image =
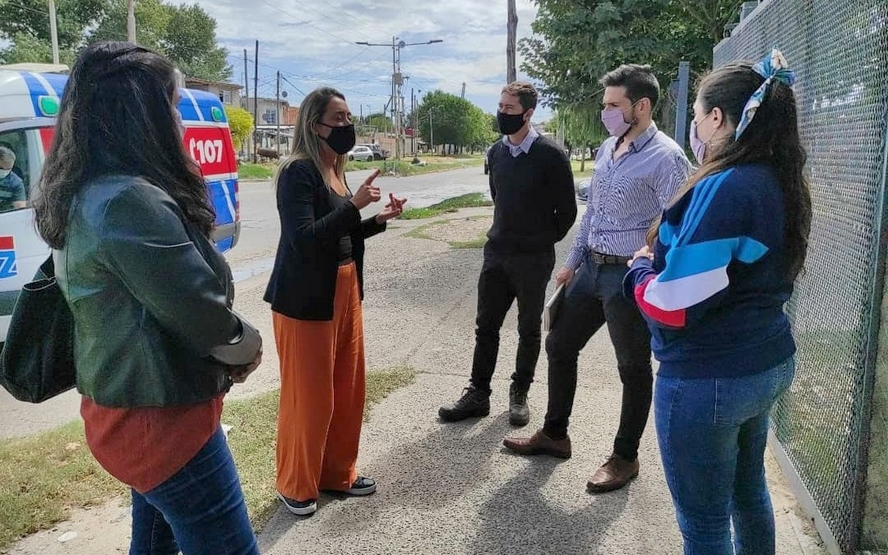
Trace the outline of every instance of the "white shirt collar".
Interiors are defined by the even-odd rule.
[[[534,141],[539,137],[539,134],[532,125],[529,132],[519,145],[513,145],[509,140],[508,136],[504,135],[502,139],[505,145],[509,148],[510,152],[513,157],[518,157],[521,153],[528,154]]]

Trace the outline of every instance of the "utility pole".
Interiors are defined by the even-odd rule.
[[[136,25],[134,8],[134,4],[135,0],[128,0],[127,5],[127,39],[129,43],[136,44]]]
[[[433,123],[433,119],[432,117],[433,111],[430,107],[429,112],[430,137],[430,151],[433,155],[435,151],[434,146]]]
[[[277,73],[277,93],[276,91],[277,99],[276,112],[275,116],[276,128],[275,149],[280,157],[280,131],[281,109],[280,91],[281,77],[280,70]]]
[[[259,42],[257,39],[255,45],[254,70],[254,105],[253,109],[254,125],[253,150],[253,162],[258,163],[258,140],[259,136],[258,129],[258,66]]]
[[[676,120],[674,136],[676,142],[683,148],[685,145],[686,133],[688,129],[687,117],[688,113],[688,102],[690,69],[690,65],[688,61],[680,61],[679,68],[679,86],[678,99],[676,109]]]
[[[245,101],[243,107],[249,110],[249,102],[250,96],[248,65],[248,60],[247,49],[244,49],[243,53],[244,55],[244,73],[245,95]],[[246,150],[246,153],[249,157],[251,146],[250,141],[247,141],[245,146]]]
[[[382,43],[356,42],[355,44],[367,46],[383,46],[392,48],[392,68],[391,91],[391,108],[392,120],[395,138],[395,158],[400,159],[403,150],[402,127],[402,115],[404,100],[402,96],[401,89],[404,80],[400,70],[400,53],[401,49],[407,46],[435,44],[443,42],[443,40],[438,39],[420,43],[406,43],[403,41],[399,41],[397,37],[392,37],[392,44]]]
[[[59,53],[58,36],[55,4],[54,0],[49,0],[49,5],[50,27],[51,33],[52,55],[54,64],[59,64]]]
[[[414,156],[416,155],[416,135],[417,131],[416,118],[415,97],[413,88],[411,88],[411,124],[412,130],[411,145],[411,149]]]
[[[400,51],[402,42],[397,43],[397,37],[393,37],[393,41],[392,45],[393,51],[393,92],[394,122],[396,159],[402,158],[404,153],[403,140],[403,109],[401,95],[401,88],[403,84],[403,77],[400,70]]]
[[[465,99],[466,87],[466,83],[464,82],[462,83],[462,87],[461,98],[464,99]]]
[[[516,37],[518,20],[515,0],[508,0],[507,44],[507,84],[513,82],[517,79],[516,62]]]

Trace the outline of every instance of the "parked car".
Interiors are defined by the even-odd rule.
[[[374,160],[375,158],[373,150],[366,146],[355,146],[348,154],[348,159],[353,160],[369,162]]]
[[[374,160],[386,160],[389,156],[389,152],[377,144],[367,144],[363,145],[356,145],[358,146],[367,147],[373,152]]]
[[[578,200],[584,203],[588,201],[588,192],[591,185],[592,177],[581,180],[576,186],[576,193]]]

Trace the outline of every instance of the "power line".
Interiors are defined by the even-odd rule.
[[[381,30],[355,17],[346,10],[341,9],[337,6],[336,6],[339,10],[336,15],[339,16],[344,15],[350,19],[369,29],[380,32]],[[321,11],[299,0],[290,0],[293,2],[300,5],[313,12],[325,17],[330,17],[330,14]],[[389,33],[383,31],[384,35]]]
[[[264,0],[257,0],[261,3],[277,11],[293,18],[300,23],[318,30],[340,41],[350,44],[352,41],[341,37],[318,26],[309,21],[300,21],[300,18],[291,13],[276,6]]]
[[[316,75],[301,75],[260,61],[259,66],[282,74],[282,79],[285,75],[298,79],[319,83],[338,83],[345,77],[361,71],[361,67],[335,76],[324,76],[352,63],[369,49],[368,47],[343,63],[326,70]],[[341,90],[355,93],[364,96],[380,98],[388,98],[388,95],[382,95],[340,86]],[[22,9],[43,15],[49,15],[48,11],[32,8],[20,3],[9,1],[4,5],[12,5]],[[180,47],[176,50],[193,54],[206,54],[207,50],[187,47]],[[368,79],[353,81],[346,81],[345,84],[380,84],[378,80]],[[128,39],[124,33],[110,33],[105,36],[109,39],[124,40]],[[225,61],[235,61],[239,64],[243,57],[227,52]],[[348,41],[313,25],[315,28],[351,45],[353,41]],[[274,9],[292,17],[291,14],[268,3],[263,0],[258,0]],[[262,87],[268,87],[272,85],[273,78],[263,78]],[[306,94],[289,80],[285,78],[287,82],[303,95]],[[367,62],[372,63],[387,57],[387,54]],[[232,70],[235,64],[229,64],[228,70]],[[217,43],[219,47],[229,50],[225,46]],[[253,64],[254,59],[247,60]]]
[[[370,47],[366,47],[353,57],[341,64],[321,73],[321,76],[325,74],[330,73],[347,65],[354,61],[370,49]]]
[[[289,84],[298,92],[304,96],[306,96],[306,93],[301,90],[294,84],[288,79],[285,76],[281,75],[281,78]]]
[[[5,6],[14,6],[30,12],[37,13],[44,15],[49,15],[49,11],[45,10],[36,9],[26,5],[10,1],[9,1],[2,5]]]

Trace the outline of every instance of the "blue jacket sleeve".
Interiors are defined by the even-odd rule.
[[[652,326],[675,329],[684,329],[698,325],[708,311],[719,305],[727,295],[729,284],[728,266],[734,262],[749,264],[757,262],[768,253],[771,240],[758,224],[764,216],[762,203],[744,180],[732,175],[733,169],[704,179],[696,186],[677,225],[670,224],[668,217],[664,219],[667,230],[661,229],[659,242],[665,241],[665,259],[660,272],[656,272],[648,259],[637,259],[624,280],[624,293],[634,297],[642,314]]]

